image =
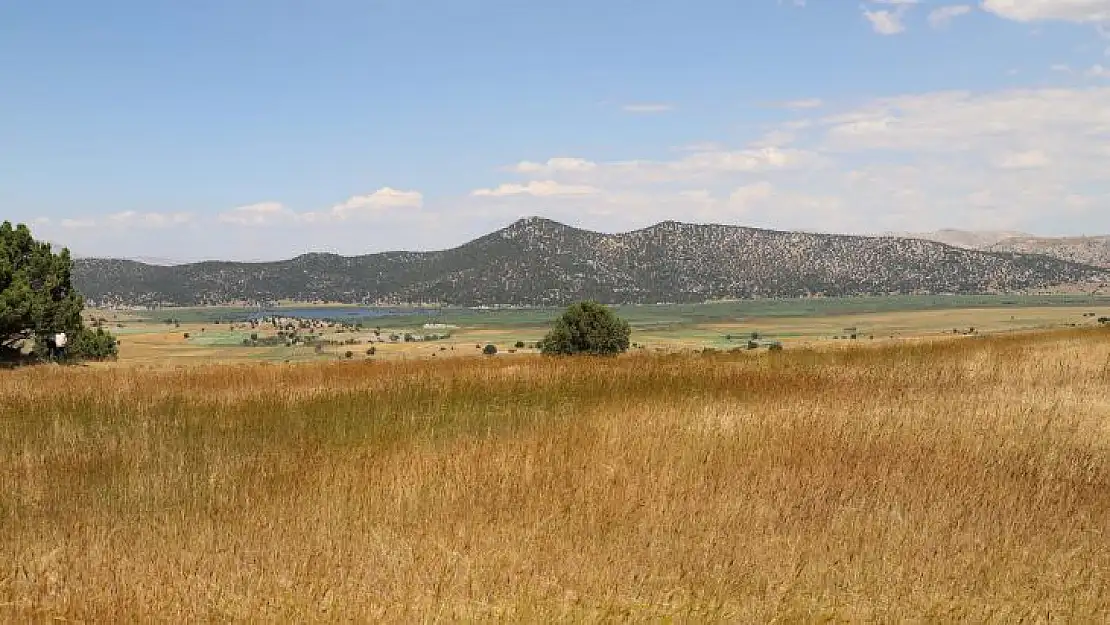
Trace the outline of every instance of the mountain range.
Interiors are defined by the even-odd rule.
[[[985,251],[1012,252],[1027,254],[1041,254],[1075,262],[1110,269],[1110,236],[1052,237],[1045,237],[1015,232],[968,231],[948,229],[925,233],[913,233],[902,235],[914,238],[919,238],[946,243],[954,246]]]
[[[897,294],[1018,292],[1081,283],[1101,283],[1110,277],[1108,270],[1045,255],[965,249],[923,239],[800,233],[721,225],[700,225],[668,221],[628,233],[606,234],[576,228],[533,216],[455,248],[429,252],[390,252],[350,257],[315,252],[279,262],[246,263],[213,261],[163,267],[131,260],[85,258],[74,261],[74,282],[92,304],[129,306],[255,304],[283,301],[384,304],[432,302],[459,305],[558,305],[588,297],[610,303],[700,302],[719,299]]]

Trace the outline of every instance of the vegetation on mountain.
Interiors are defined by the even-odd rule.
[[[629,324],[620,318],[610,309],[596,302],[586,301],[573,304],[554,322],[550,331],[541,342],[540,347],[543,354],[571,355],[578,354],[601,355],[612,355],[625,352],[629,348],[630,330]]]
[[[725,299],[906,294],[961,294],[1011,292],[1106,279],[1107,270],[1044,256],[960,249],[926,240],[785,232],[724,225],[698,225],[668,222],[628,233],[606,234],[577,229],[545,219],[528,218],[454,249],[430,252],[391,252],[353,257],[314,253],[279,262],[257,263],[211,262],[165,267],[123,260],[83,259],[75,267],[75,282],[88,299],[102,305],[206,305],[281,301],[393,304],[431,302],[458,305],[566,305],[574,301],[593,300],[603,303],[686,303]]]
[[[1030,254],[1041,254],[1069,261],[1110,269],[1110,236],[1072,237],[1037,237],[1026,236],[1007,238],[985,248],[989,251]]]

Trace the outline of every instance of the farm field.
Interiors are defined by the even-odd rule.
[[[185,369],[34,367],[0,373],[0,476],[0,621],[386,621],[494,620],[520,622],[678,620],[696,622],[880,621],[885,622],[1107,622],[1110,613],[1110,330],[1070,329],[916,342],[840,343],[840,348],[710,354],[639,352],[611,359],[506,358],[217,365]],[[914,321],[929,328],[952,319]],[[884,323],[911,324],[895,315]]]
[[[789,347],[841,346],[854,341],[877,342],[928,340],[952,336],[1099,325],[1098,318],[1110,315],[1110,298],[1091,296],[921,296],[915,297],[862,298],[728,302],[697,305],[621,306],[616,311],[633,326],[633,342],[647,351],[675,351],[744,348],[753,333]],[[272,338],[278,330],[267,325],[250,329],[241,322],[258,311],[231,308],[167,309],[156,311],[91,311],[121,338],[120,364],[165,365],[208,364],[214,362],[297,362],[344,359],[367,359],[372,345],[375,360],[477,356],[487,342],[497,346],[501,356],[536,353],[530,346],[542,338],[558,309],[477,310],[465,309],[393,309],[373,317],[352,316],[355,312],[380,314],[372,309],[286,306],[273,310],[281,315],[333,316],[348,323],[363,323],[362,329],[324,329],[319,336],[341,344],[353,339],[354,344],[330,345],[319,351],[305,345],[244,346],[243,341],[253,335]],[[449,338],[426,342],[374,343],[373,328],[381,328],[381,335],[420,333],[427,322],[451,325]]]

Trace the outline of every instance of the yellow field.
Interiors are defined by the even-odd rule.
[[[956,309],[819,316],[754,318],[735,323],[685,325],[674,329],[634,330],[632,340],[652,351],[743,347],[752,331],[782,342],[789,347],[842,347],[849,343],[833,339],[839,335],[847,339],[853,328],[860,342],[918,341],[952,337],[954,329],[965,335],[972,327],[979,334],[1098,325],[1095,318],[1085,316],[1086,308],[1061,306],[1051,307]],[[119,364],[152,366],[246,362],[301,362],[345,359],[347,350],[352,352],[352,359],[366,359],[372,332],[324,333],[329,339],[357,338],[358,345],[326,347],[321,354],[308,347],[243,347],[237,343],[251,333],[269,337],[277,331],[267,327],[229,332],[229,326],[186,322],[177,327],[144,321],[116,311],[94,311],[89,314],[110,319],[108,326],[121,340]],[[414,343],[375,343],[375,360],[438,358],[481,355],[480,346],[493,342],[504,357],[512,351],[522,355],[533,354],[535,350],[514,348],[517,341],[532,343],[541,339],[548,327],[455,328],[449,340]],[[414,330],[410,328],[384,329],[385,334]],[[723,336],[736,336],[732,343],[722,343]]]
[[[37,367],[0,374],[0,620],[191,621],[638,621],[668,618],[692,622],[886,621],[1103,622],[1110,620],[1110,332],[1087,330],[850,349],[705,356],[643,353],[609,360],[508,358],[235,365],[180,369]]]

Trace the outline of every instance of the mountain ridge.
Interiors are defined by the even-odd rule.
[[[902,233],[901,236],[935,241],[969,249],[984,251],[1047,255],[1064,260],[1110,269],[1110,235],[1080,236],[1042,236],[1012,231],[971,231],[952,229],[944,229],[931,232],[911,233]]]
[[[1107,280],[1110,271],[1041,255],[963,249],[922,239],[769,230],[742,226],[665,221],[633,231],[610,234],[581,229],[541,217],[526,217],[455,248],[424,252],[392,251],[356,256],[312,252],[281,261],[247,263],[212,261],[172,266],[155,266],[127,260],[79,259],[74,264],[74,283],[96,305],[195,305],[286,301],[389,304],[408,303],[556,305],[587,297],[611,303],[697,302],[718,299],[926,293],[974,293],[1009,292]]]

